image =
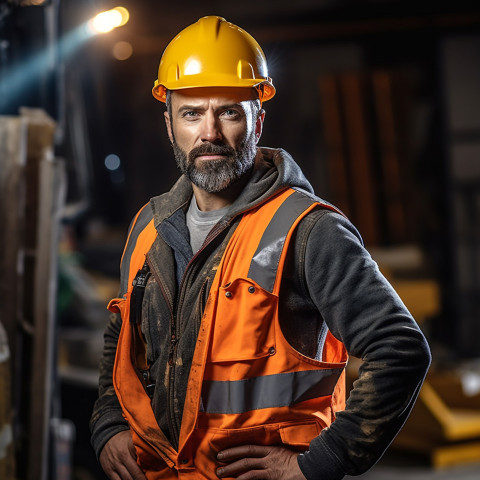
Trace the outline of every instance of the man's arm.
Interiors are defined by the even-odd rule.
[[[347,474],[357,475],[367,470],[376,463],[402,426],[414,404],[430,362],[429,348],[423,335],[410,314],[363,247],[358,233],[348,221],[339,215],[317,211],[299,230],[296,247],[303,245],[303,251],[296,252],[294,263],[298,269],[305,271],[305,278],[299,282],[305,289],[303,296],[311,299],[335,336],[344,342],[350,354],[363,359],[364,363],[344,412],[338,414],[335,422],[311,442],[309,451],[299,455],[285,448],[248,445],[228,449],[219,460],[223,467],[218,475],[222,477],[241,473],[240,478],[261,478],[338,480]]]
[[[145,477],[136,462],[136,454],[128,424],[123,417],[121,407],[119,403],[113,386],[112,377],[118,338],[122,322],[119,314],[112,314],[104,335],[104,347],[103,356],[100,363],[99,390],[99,397],[95,403],[90,423],[90,427],[92,434],[91,442],[101,465],[107,476],[113,480],[144,480]]]
[[[379,271],[377,265],[363,247],[355,228],[345,219],[334,212],[320,216],[310,232],[305,252],[305,273],[308,292],[332,333],[345,344],[349,354],[362,359],[363,363],[344,412],[339,412],[334,423],[311,442],[309,450],[299,457],[300,468],[308,479],[322,478],[333,480],[343,478],[344,474],[355,475],[361,474],[375,464],[395,437],[407,418],[415,402],[431,360],[428,344],[418,326],[394,290]]]
[[[99,396],[94,406],[90,422],[90,428],[92,435],[91,442],[98,458],[103,447],[111,437],[118,433],[129,429],[127,422],[123,417],[121,407],[118,401],[113,385],[112,376],[118,339],[122,322],[119,314],[111,314],[110,319],[104,333],[104,348],[102,357],[99,368]]]

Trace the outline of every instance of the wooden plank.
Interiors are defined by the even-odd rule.
[[[58,212],[64,190],[64,181],[58,171],[60,167],[53,157],[53,138],[56,124],[42,110],[32,109],[21,109],[21,117],[27,125],[27,142],[25,174],[25,198],[24,239],[25,251],[22,267],[25,273],[22,281],[23,292],[21,314],[25,319],[24,324],[30,328],[30,336],[22,338],[22,392],[21,410],[23,435],[21,448],[22,454],[26,460],[19,468],[21,478],[28,480],[47,480],[50,442],[49,434],[52,403],[52,386],[53,358],[55,349],[53,328],[55,304],[56,260],[57,252]]]
[[[342,95],[348,152],[348,160],[351,182],[350,187],[353,194],[354,222],[358,228],[367,246],[374,246],[380,244],[377,196],[377,191],[372,162],[372,151],[370,141],[370,133],[367,126],[370,123],[367,114],[365,87],[365,79],[361,73],[352,72],[340,75],[340,86]]]
[[[0,478],[3,480],[14,480],[15,475],[13,431],[12,424],[11,391],[11,381],[10,354],[6,332],[1,322],[0,323],[0,421]]]
[[[31,435],[40,443],[30,445],[30,453],[29,478],[46,480],[47,476],[49,435],[49,428],[52,404],[52,376],[54,368],[54,352],[56,348],[54,336],[55,326],[55,305],[58,237],[60,220],[59,216],[65,197],[65,174],[63,165],[46,158],[40,164],[39,176],[40,196],[38,218],[37,253],[35,276],[35,336],[32,368],[37,372],[32,378],[32,391],[44,393],[43,395],[37,394],[35,400],[31,405],[31,415],[30,419]]]
[[[343,211],[347,217],[352,218],[351,197],[351,193],[349,189],[348,172],[346,161],[345,143],[342,125],[338,80],[336,75],[324,75],[319,80],[319,88],[321,99],[321,107],[323,122],[324,138],[327,150],[327,160],[329,179],[329,186],[331,190],[331,201]]]
[[[55,124],[43,111],[25,109],[20,117],[0,117],[0,222],[2,226],[0,238],[0,317],[5,324],[12,354],[13,371],[12,378],[21,378],[23,382],[16,382],[13,398],[17,427],[20,434],[15,442],[17,450],[25,460],[17,465],[19,478],[30,480],[47,480],[50,423],[52,403],[52,386],[53,358],[55,349],[54,336],[57,242],[60,210],[64,202],[66,181],[63,165],[52,158]]]
[[[27,127],[24,119],[10,116],[0,116],[0,223],[1,227],[0,242],[0,270],[2,274],[0,278],[0,317],[4,325],[9,343],[10,353],[10,363],[13,377],[17,378],[18,365],[16,347],[21,297],[20,289],[22,272],[19,268],[23,251],[22,227],[24,220],[25,187],[23,178],[26,159],[27,139]],[[13,397],[13,405],[18,405],[17,399]]]
[[[388,236],[391,243],[403,243],[408,237],[405,205],[403,199],[402,174],[400,164],[400,152],[397,135],[397,120],[394,108],[393,95],[393,82],[392,73],[385,71],[377,71],[372,73],[372,78],[374,105],[376,111],[380,161],[382,172],[382,195],[385,205]]]

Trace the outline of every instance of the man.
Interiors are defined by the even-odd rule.
[[[153,198],[133,220],[121,264],[121,296],[110,303],[109,309],[116,314],[107,327],[100,376],[100,394],[91,419],[92,443],[110,479],[213,478],[334,480],[364,472],[379,459],[405,421],[415,401],[431,359],[428,346],[416,323],[363,247],[358,232],[336,208],[314,196],[311,187],[292,158],[283,150],[257,147],[266,114],[261,105],[275,94],[262,50],[249,34],[219,17],[204,17],[174,38],[163,54],[153,96],[167,104],[166,127],[182,176],[169,193]],[[364,360],[358,379],[345,407],[344,369],[348,353]]]

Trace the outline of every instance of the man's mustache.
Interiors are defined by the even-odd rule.
[[[194,148],[190,151],[188,156],[190,161],[194,160],[197,156],[210,154],[215,155],[234,156],[236,152],[234,148],[224,144],[217,144],[206,142]]]

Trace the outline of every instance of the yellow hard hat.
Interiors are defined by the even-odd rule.
[[[167,46],[160,61],[157,79],[152,90],[153,96],[162,102],[166,102],[166,90],[173,90],[202,87],[254,87],[258,89],[261,101],[270,100],[275,94],[275,88],[268,74],[266,59],[262,49],[253,37],[245,31],[233,24],[218,16],[206,16],[181,31]]]

